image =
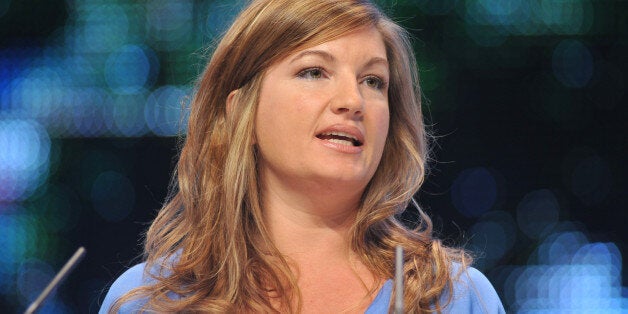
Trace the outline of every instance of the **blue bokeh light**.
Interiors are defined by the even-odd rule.
[[[35,300],[37,296],[41,293],[49,282],[53,279],[55,272],[51,266],[47,263],[37,259],[27,259],[20,264],[17,279],[17,285],[19,293],[21,297],[21,303],[25,306]]]
[[[0,120],[0,201],[11,201],[23,199],[29,196],[35,189],[41,185],[46,178],[49,164],[50,140],[47,133],[44,128],[34,121],[24,120]]]
[[[32,67],[26,70],[23,74],[21,79],[16,80],[17,86],[14,86],[13,105],[15,112],[21,116],[43,120],[51,114],[64,100],[63,88],[70,84],[63,69],[56,66],[51,66],[45,65],[39,66],[32,63]],[[58,60],[52,59],[43,59],[42,64],[54,64]]]
[[[116,222],[120,221],[127,217],[132,211],[135,205],[135,190],[130,180],[121,173],[113,171],[106,171],[99,174],[92,185],[91,194],[91,198],[94,209],[107,221]]]
[[[76,19],[76,27],[77,36],[70,36],[70,39],[74,39],[74,43],[72,47],[75,51],[99,53],[112,51],[125,44],[129,30],[129,22],[126,12],[123,7],[117,4],[107,3],[92,4],[88,2],[78,3]]]
[[[210,2],[204,10],[206,13],[207,18],[204,27],[204,32],[211,37],[217,38],[224,33],[236,15],[241,9],[244,2],[240,1],[239,3],[233,3],[233,1],[219,0]]]
[[[147,48],[143,49],[135,45],[125,45],[110,54],[105,64],[105,77],[108,85],[111,90],[118,94],[132,94],[140,92],[143,88],[147,88],[154,81],[157,70],[158,64],[155,57],[148,57],[154,53]]]
[[[491,34],[482,34],[483,30],[489,29],[504,37],[511,35],[517,36],[522,35],[527,36],[557,34],[565,35],[570,34],[580,34],[588,32],[593,24],[594,8],[588,0],[571,1],[549,0],[534,1],[508,0],[499,1],[495,0],[466,0],[462,14],[468,26],[469,35],[480,45],[497,45],[496,41],[490,42],[477,41],[481,38],[489,38]],[[491,28],[473,27],[475,26],[492,26]]]
[[[183,48],[185,43],[191,39],[193,33],[193,3],[189,0],[174,1],[160,0],[153,0],[146,3],[146,17],[149,30],[149,36],[155,46],[162,50],[171,51]]]
[[[79,221],[80,213],[79,211],[81,207],[79,198],[75,191],[66,185],[58,184],[50,184],[46,186],[46,191],[40,195],[31,198],[35,207],[37,208],[37,213],[40,219],[46,222],[46,229],[51,232],[55,232],[59,233],[64,231],[73,229]]]
[[[186,125],[186,121],[181,119],[185,112],[183,104],[190,92],[182,88],[168,85],[159,88],[149,95],[146,102],[145,111],[145,119],[148,126],[153,133],[160,136],[173,136],[185,131]]]
[[[492,211],[483,215],[477,223],[473,225],[469,231],[471,238],[471,248],[481,257],[476,260],[474,266],[481,270],[484,270],[495,265],[507,252],[511,250],[514,245],[516,240],[517,228],[515,221],[510,214],[504,211]]]
[[[569,39],[561,41],[555,48],[552,59],[552,66],[555,77],[565,86],[575,88],[580,88],[586,86],[593,74],[593,58],[588,48],[583,44],[576,40]]]
[[[87,54],[76,54],[62,59],[61,65],[67,69],[69,77],[68,80],[72,82],[67,84],[68,87],[75,87],[77,88],[104,85],[101,71],[97,71],[97,67],[100,68],[99,64],[105,62],[106,54],[91,55]]]
[[[549,190],[544,189],[530,192],[524,196],[517,206],[517,221],[520,229],[529,237],[536,239],[546,235],[555,226],[558,221],[559,215],[559,205],[557,200],[553,193]]]
[[[83,88],[74,91],[74,103],[72,107],[71,119],[66,126],[68,134],[84,137],[93,137],[101,135],[106,129],[103,118],[105,108],[107,107],[111,97],[104,88]]]
[[[515,311],[519,313],[552,313],[575,312],[598,313],[622,313],[626,308],[626,298],[622,297],[621,276],[621,255],[616,245],[612,243],[590,243],[585,235],[578,231],[566,231],[550,235],[539,247],[535,255],[539,260],[531,261],[532,265],[516,268],[508,278],[505,285],[508,290],[506,294]]]
[[[2,252],[2,257],[0,260],[0,294],[6,294],[17,290],[15,278],[19,266],[23,260],[33,255],[37,248],[37,228],[35,218],[28,215],[20,214],[23,208],[15,207],[3,207],[0,203],[0,230],[2,230],[2,235],[0,238],[0,252]]]
[[[541,0],[539,3],[540,7],[538,12],[543,22],[553,33],[558,34],[566,35],[584,33],[590,29],[593,18],[593,7],[588,0],[569,1],[555,0]]]
[[[497,183],[494,177],[488,169],[480,167],[463,170],[454,181],[451,191],[452,202],[458,211],[468,217],[478,217],[493,207],[497,199]]]
[[[110,132],[114,134],[129,137],[135,137],[144,135],[147,131],[146,122],[144,116],[144,112],[146,100],[146,95],[143,93],[136,93],[138,94],[122,95],[117,95],[112,103],[111,116],[106,119]]]

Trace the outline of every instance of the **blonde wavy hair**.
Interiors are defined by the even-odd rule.
[[[452,295],[452,262],[468,263],[468,256],[461,250],[448,248],[432,235],[432,222],[418,207],[421,220],[418,228],[410,231],[396,218],[410,203],[424,180],[428,155],[427,138],[421,112],[417,68],[407,33],[367,0],[255,0],[241,12],[217,46],[199,81],[193,98],[185,143],[181,150],[171,194],[147,232],[145,245],[146,275],[152,278],[150,284],[134,289],[116,301],[110,312],[116,312],[122,304],[132,299],[144,298],[144,310],[161,312],[299,312],[302,306],[295,277],[286,261],[274,246],[262,216],[261,198],[258,178],[254,126],[261,81],[267,68],[295,51],[320,44],[366,27],[375,27],[383,36],[390,68],[389,100],[390,126],[382,158],[377,170],[364,192],[352,231],[351,248],[377,278],[393,278],[395,246],[402,245],[405,250],[405,312],[411,313],[441,311],[440,297],[445,291]],[[233,90],[239,90],[227,114],[227,96]]]

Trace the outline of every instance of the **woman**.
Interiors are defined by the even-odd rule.
[[[395,246],[404,247],[404,312],[461,311],[504,312],[494,290],[483,275],[466,265],[471,261],[463,251],[445,247],[432,234],[430,219],[421,212],[421,224],[418,230],[408,230],[394,217],[405,209],[423,181],[427,156],[426,137],[422,120],[416,68],[406,33],[367,1],[300,0],[255,0],[240,14],[217,47],[198,84],[192,104],[187,136],[179,158],[175,191],[149,229],[146,239],[146,262],[130,269],[112,285],[102,307],[101,312],[134,312],[140,310],[155,312],[385,312],[389,310]]]

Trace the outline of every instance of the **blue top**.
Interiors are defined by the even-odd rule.
[[[450,303],[444,308],[443,313],[485,313],[489,314],[498,313],[498,314],[505,313],[504,308],[494,288],[485,276],[480,272],[474,268],[469,267],[454,283],[454,295]],[[143,285],[149,284],[151,279],[145,278],[144,273],[145,264],[141,263],[129,269],[124,273],[113,283],[106,296],[100,309],[99,314],[106,314],[109,309],[115,300],[130,290]],[[393,288],[393,284],[392,280],[387,280],[365,313],[367,314],[388,313]],[[120,313],[136,313],[142,306],[145,302],[140,299],[124,303],[119,312]],[[441,298],[444,302],[449,295],[445,294]],[[455,266],[453,270],[456,271],[459,266]]]

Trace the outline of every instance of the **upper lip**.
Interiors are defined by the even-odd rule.
[[[358,128],[354,126],[347,125],[341,124],[335,124],[324,129],[316,133],[316,137],[324,135],[337,135],[346,137],[350,138],[359,146],[364,145],[364,136],[362,131]]]

